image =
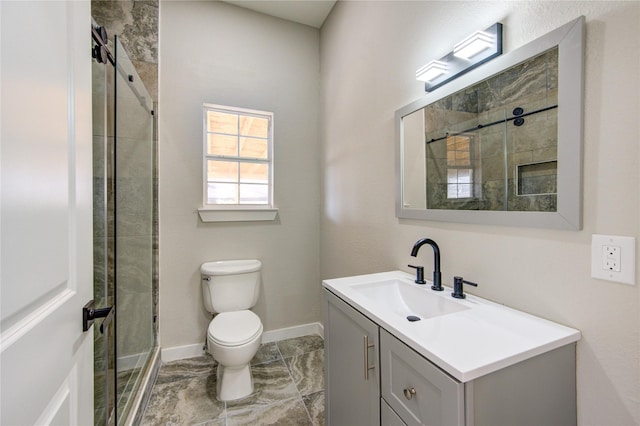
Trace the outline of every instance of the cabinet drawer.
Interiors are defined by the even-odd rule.
[[[464,425],[464,385],[451,378],[427,360],[381,328],[380,333],[382,396],[407,425],[431,425],[435,426]]]

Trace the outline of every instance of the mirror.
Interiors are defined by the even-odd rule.
[[[581,230],[582,176],[583,48],[584,18],[581,17],[536,40],[475,70],[396,112],[397,162],[397,217],[404,218],[501,225]]]

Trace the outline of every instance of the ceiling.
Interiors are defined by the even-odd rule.
[[[276,17],[318,28],[320,28],[336,2],[336,0],[223,0],[227,3]]]

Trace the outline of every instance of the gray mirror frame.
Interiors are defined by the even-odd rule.
[[[395,115],[396,135],[396,217],[403,219],[415,219],[463,223],[575,230],[582,230],[583,183],[582,179],[583,169],[584,48],[585,18],[582,16],[525,45],[486,64],[410,104],[396,111]],[[492,76],[502,71],[558,45],[558,139],[557,212],[494,211],[427,209],[407,209],[403,207],[403,148],[402,144],[403,134],[402,118],[438,100]]]

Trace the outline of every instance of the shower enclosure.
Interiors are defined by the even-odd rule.
[[[113,305],[115,313],[113,320],[103,327],[93,327],[95,336],[94,361],[95,390],[94,407],[96,425],[124,424],[139,404],[145,381],[150,372],[150,363],[157,351],[153,296],[153,229],[154,117],[152,100],[117,36],[107,43],[105,31],[93,24],[93,124],[94,212],[94,297],[96,309]]]

